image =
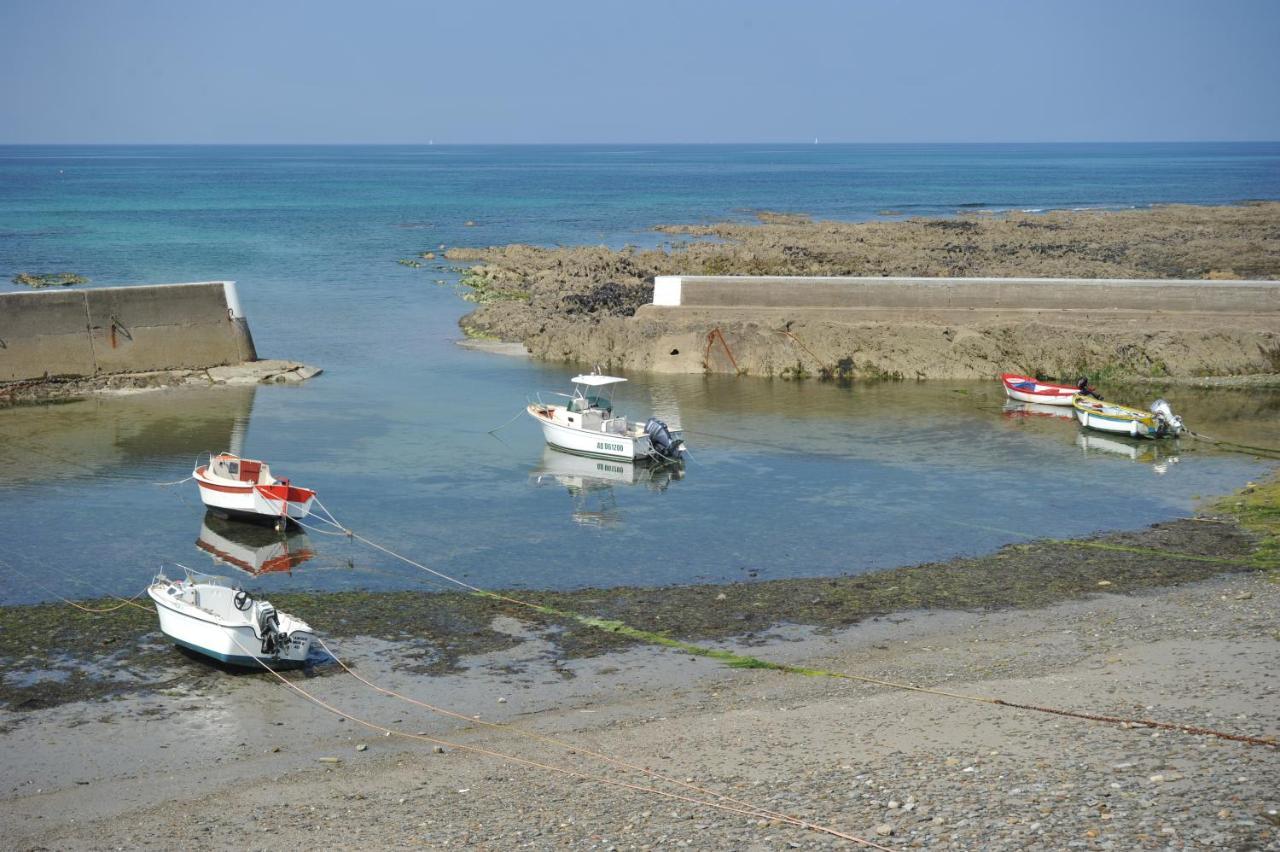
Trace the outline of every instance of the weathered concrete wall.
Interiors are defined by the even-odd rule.
[[[256,360],[256,351],[232,281],[108,288],[67,291],[0,294],[0,382],[42,378],[49,376],[90,376],[112,373],[219,366]]]
[[[851,368],[858,375],[898,375],[910,378],[988,378],[1008,370],[1074,376],[1101,371],[1152,377],[1224,376],[1280,373],[1280,282],[999,278],[835,278],[660,276],[655,280],[654,303],[640,308],[631,320],[600,325],[577,351],[561,355],[589,363],[663,372],[745,372],[754,375],[824,374]],[[530,351],[553,359],[561,352],[538,350],[536,338]]]
[[[723,308],[919,309],[929,311],[1136,311],[1147,313],[1280,314],[1280,281],[1218,281],[1131,279],[985,278],[915,278],[708,276],[659,276],[655,283],[654,306],[662,307]]]

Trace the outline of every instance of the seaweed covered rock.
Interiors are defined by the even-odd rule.
[[[38,289],[50,287],[82,285],[89,282],[89,278],[73,273],[33,273],[19,272],[13,276],[11,280],[15,284]]]

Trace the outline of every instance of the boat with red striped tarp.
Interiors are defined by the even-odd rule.
[[[1082,377],[1076,385],[1065,385],[1018,374],[1004,373],[1000,378],[1008,397],[1019,402],[1066,406],[1071,406],[1074,395],[1081,394],[1102,398],[1089,386],[1087,377]]]
[[[316,491],[292,485],[288,479],[276,478],[271,472],[268,464],[263,461],[243,458],[228,452],[211,456],[207,464],[197,464],[192,475],[198,485],[202,501],[208,509],[219,515],[281,526],[308,516],[316,496]]]

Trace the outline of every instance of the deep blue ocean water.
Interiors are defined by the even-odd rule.
[[[199,451],[223,449],[240,429],[246,454],[269,459],[278,472],[319,488],[325,504],[351,527],[481,586],[655,584],[856,572],[988,550],[1029,535],[1065,536],[1141,525],[1189,511],[1196,495],[1227,491],[1263,470],[1255,461],[1187,446],[1169,454],[1085,445],[1073,424],[1006,416],[998,387],[937,384],[839,387],[755,379],[631,376],[619,407],[635,416],[656,408],[691,430],[695,459],[682,479],[632,482],[548,456],[535,426],[520,419],[491,436],[538,389],[560,390],[575,369],[461,350],[456,323],[468,309],[447,269],[399,267],[394,261],[443,246],[509,243],[656,245],[655,224],[750,219],[761,208],[843,219],[949,214],[968,209],[1126,208],[1161,203],[1215,204],[1280,197],[1280,144],[370,147],[0,147],[0,291],[16,272],[77,272],[96,285],[236,279],[262,356],[302,359],[327,371],[305,387],[157,394],[0,411],[0,603],[47,599],[58,577],[79,595],[138,591],[162,561],[209,567],[195,487],[155,485],[184,477]],[[367,551],[313,534],[289,545],[315,553],[291,574],[256,580],[266,586],[391,588],[419,584],[421,575]],[[1234,435],[1277,444],[1275,398],[1186,394],[1174,403]],[[714,437],[742,434],[751,444]]]

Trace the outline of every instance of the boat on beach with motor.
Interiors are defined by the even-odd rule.
[[[1078,395],[1073,402],[1073,407],[1080,424],[1086,428],[1102,432],[1125,435],[1135,438],[1154,439],[1166,437],[1175,437],[1184,430],[1182,419],[1173,413],[1171,408],[1165,400],[1157,399],[1147,411]]]
[[[309,516],[316,495],[316,491],[292,485],[288,479],[275,478],[266,462],[240,457],[228,452],[210,456],[206,464],[197,464],[192,474],[198,485],[202,503],[217,515],[280,526]]]
[[[1007,396],[1011,399],[1018,402],[1060,406],[1071,406],[1073,398],[1078,394],[1098,396],[1089,386],[1087,378],[1082,377],[1075,386],[1042,381],[1036,378],[1018,374],[1004,373],[1000,377]]]
[[[200,573],[184,568],[184,579],[170,579],[161,571],[147,590],[157,609],[161,631],[178,645],[228,664],[259,668],[261,663],[274,668],[295,668],[304,665],[314,636],[312,629],[306,622],[279,611],[267,601],[256,599],[228,578]]]
[[[627,379],[591,373],[572,378],[574,388],[572,394],[556,393],[557,401],[544,401],[541,396],[527,405],[526,412],[541,426],[546,442],[553,447],[581,455],[631,462],[640,459],[656,459],[683,460],[686,455],[682,433],[652,416],[642,425],[614,413],[612,399],[614,388]]]

